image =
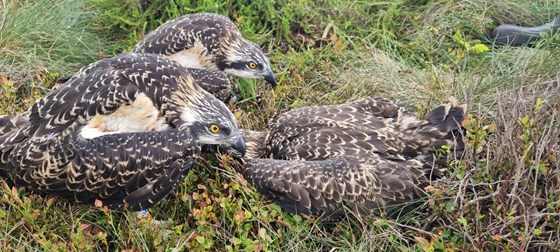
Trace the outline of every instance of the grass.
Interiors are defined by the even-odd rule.
[[[362,1],[316,1],[294,0],[260,1],[154,1],[150,6],[144,1],[123,0],[119,1],[92,0],[79,4],[68,0],[73,11],[62,11],[62,7],[51,9],[46,0],[27,1],[26,15],[1,20],[0,54],[9,51],[15,55],[8,64],[14,71],[1,70],[1,74],[8,77],[12,86],[49,85],[49,73],[65,73],[96,59],[99,45],[110,44],[102,50],[108,55],[130,49],[141,36],[166,20],[191,11],[218,12],[232,17],[246,36],[260,44],[267,50],[279,80],[279,87],[269,91],[258,81],[237,80],[242,96],[233,108],[242,127],[260,129],[275,115],[291,108],[315,104],[336,104],[372,95],[395,99],[415,107],[419,116],[451,95],[468,104],[471,118],[463,124],[467,129],[467,154],[463,159],[450,163],[445,178],[434,184],[429,197],[416,212],[396,218],[387,217],[384,213],[363,219],[350,215],[338,224],[285,213],[259,195],[228,162],[228,157],[200,159],[197,167],[173,194],[152,209],[154,219],[170,221],[164,225],[152,225],[136,220],[134,214],[113,212],[91,206],[80,205],[19,189],[3,186],[0,201],[0,248],[7,250],[151,250],[165,251],[184,250],[286,250],[471,251],[539,251],[560,249],[560,200],[559,183],[560,131],[559,36],[548,37],[531,47],[514,48],[493,46],[485,37],[487,31],[503,21],[524,25],[538,25],[552,20],[560,6],[557,1],[415,1],[409,0],[376,2]],[[52,42],[40,43],[22,28],[5,30],[6,23],[29,24],[38,12],[45,21],[62,20],[61,13],[75,17],[68,20],[95,20],[62,27],[51,23],[33,27]],[[25,110],[29,102],[14,106],[13,99],[30,101],[38,94],[15,92],[3,81],[1,107],[6,114]],[[15,10],[24,11],[14,2],[4,1],[2,9],[3,17]],[[80,36],[58,35],[76,33],[76,27],[86,34],[95,34],[94,40],[74,41]],[[28,36],[17,50],[10,47],[17,36]],[[46,54],[53,41],[63,44],[56,53]],[[15,77],[22,73],[32,77]]]
[[[102,51],[103,44],[94,32],[94,28],[90,24],[94,19],[94,13],[88,10],[85,1],[72,1],[68,0],[58,1],[49,0],[23,1],[6,0],[0,2],[0,74],[3,78],[2,103],[0,110],[11,113],[15,110],[24,108],[29,105],[29,101],[21,101],[22,98],[43,94],[43,88],[49,85],[49,81],[59,76],[69,74],[94,61],[98,60]]]

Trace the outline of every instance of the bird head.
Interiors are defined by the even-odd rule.
[[[231,43],[225,47],[222,55],[218,57],[216,62],[219,69],[229,75],[246,78],[252,78],[263,79],[272,85],[273,89],[277,84],[277,83],[269,61],[260,48],[255,44],[250,41],[243,39],[238,39]]]
[[[267,132],[265,131],[259,131],[243,129],[240,129],[240,132],[245,142],[246,146],[246,153],[244,156],[244,158],[252,159],[265,157],[266,153],[267,153],[266,144],[264,143]],[[207,145],[202,147],[202,152],[207,153],[215,153],[223,152],[232,153],[231,147],[226,146],[222,145],[219,146],[215,145],[209,146]],[[236,156],[240,158],[242,157]]]
[[[185,85],[181,85],[178,92],[173,93],[172,99],[179,109],[177,109],[178,115],[173,123],[180,129],[187,128],[195,137],[201,145],[209,145],[222,146],[227,149],[229,153],[237,157],[244,157],[246,150],[246,146],[242,136],[238,128],[237,122],[232,113],[226,106],[226,105],[194,83],[192,77],[184,78]]]
[[[238,127],[237,122],[232,113],[225,104],[196,84],[188,69],[176,62],[160,55],[128,53],[117,56],[111,67],[125,69],[123,75],[133,83],[137,83],[137,88],[150,96],[155,105],[167,122],[179,129],[189,131],[195,140],[202,145],[221,145],[228,146],[231,150],[231,154],[243,157],[246,151],[246,146]],[[131,88],[132,93],[137,92],[135,88]]]

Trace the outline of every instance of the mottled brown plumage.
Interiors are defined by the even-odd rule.
[[[196,84],[209,93],[213,95],[218,99],[224,102],[226,102],[230,97],[232,89],[230,80],[229,80],[228,76],[221,72],[206,70],[204,69],[188,68],[188,70],[193,79]]]
[[[324,160],[307,161],[297,160],[250,159],[243,174],[259,191],[280,205],[284,210],[295,213],[325,217],[331,219],[339,218],[345,213],[341,210],[345,207],[360,215],[369,215],[399,204],[410,203],[419,198],[427,195],[423,188],[431,184],[422,168],[423,164],[416,160],[398,161],[380,160],[375,164],[362,163],[354,157],[339,156]]]
[[[28,118],[25,116],[16,116],[4,115],[0,115],[0,136],[2,136],[14,130],[16,130],[24,125],[28,124]]]
[[[263,78],[275,87],[276,83],[268,59],[257,45],[245,39],[233,22],[226,17],[218,14],[208,13],[195,13],[185,15],[176,19],[168,21],[142,38],[134,48],[132,52],[162,54],[186,67],[222,71],[227,74],[247,78]]]
[[[137,210],[151,206],[167,195],[191,167],[200,150],[200,144],[212,144],[229,145],[244,153],[244,144],[239,135],[235,119],[225,105],[195,84],[187,69],[161,56],[129,53],[94,63],[81,71],[51,93],[37,101],[30,109],[28,122],[12,128],[0,136],[0,151],[2,155],[0,171],[17,185],[51,193],[80,202],[92,202],[98,198],[108,206],[116,209],[125,208]],[[92,120],[100,116],[108,117],[120,110],[122,106],[133,104],[140,98],[145,96],[146,104],[157,109],[156,113],[167,126],[164,131],[138,132],[116,132],[92,137],[83,132]],[[215,133],[209,132],[209,125],[217,125],[222,131]]]
[[[222,72],[215,71],[203,69],[193,68],[188,68],[188,71],[196,84],[202,88],[209,93],[213,95],[220,100],[225,102],[230,98],[230,94],[232,89],[230,80],[227,75]],[[56,89],[63,84],[68,81],[76,78],[80,78],[89,72],[93,65],[82,69],[80,71],[71,76],[67,76],[63,78],[58,79],[53,89]]]
[[[89,122],[88,127],[83,131],[87,131],[90,136],[96,136],[118,132],[136,132],[160,130],[166,129],[168,125],[165,121],[159,114],[158,110],[152,102],[144,94],[140,94],[131,104],[124,104],[116,111],[109,115],[99,115],[95,117]],[[230,95],[231,87],[229,79],[226,75],[220,72],[212,71],[203,69],[187,68],[188,73],[192,78],[194,83],[220,100],[225,101],[229,99]],[[76,79],[82,78],[93,70],[106,67],[104,62],[109,62],[110,58],[103,61],[100,61],[82,69],[73,75],[65,78],[61,79],[53,89],[57,89],[67,83],[74,83]]]
[[[466,106],[458,106],[453,99],[437,107],[420,120],[403,114],[402,108],[392,101],[381,98],[366,98],[358,101],[340,105],[328,106],[311,106],[288,111],[272,121],[265,132],[241,130],[248,147],[246,157],[251,158],[244,172],[245,177],[260,191],[275,200],[288,211],[316,215],[336,215],[344,205],[348,206],[359,214],[370,214],[378,209],[412,200],[425,195],[423,189],[432,179],[440,176],[440,169],[433,168],[435,163],[443,164],[447,163],[447,155],[439,156],[435,151],[445,145],[449,147],[453,157],[460,155],[463,149],[460,131],[460,122],[465,118]]]

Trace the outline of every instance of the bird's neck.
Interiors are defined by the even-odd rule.
[[[240,132],[245,142],[246,146],[246,152],[245,157],[250,158],[258,158],[266,156],[266,147],[264,142],[267,132],[265,131],[257,131],[245,129],[240,129]]]

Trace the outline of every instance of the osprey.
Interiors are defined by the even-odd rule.
[[[170,193],[174,185],[186,175],[200,152],[200,145],[224,145],[232,149],[235,154],[242,156],[245,151],[245,145],[238,129],[237,123],[232,114],[224,104],[195,84],[188,70],[177,63],[158,55],[127,53],[95,63],[84,69],[46,96],[38,100],[27,113],[28,118],[4,116],[0,120],[5,126],[0,131],[0,175],[6,176],[17,185],[49,193],[80,202],[92,202],[98,199],[111,208],[137,210],[148,208]],[[133,122],[123,122],[117,114],[122,112],[121,107],[138,106],[139,114],[144,113],[147,120],[137,125]],[[102,117],[106,127],[115,127],[111,132],[93,132],[91,125]]]
[[[453,157],[462,154],[463,147],[460,122],[465,118],[466,106],[458,106],[453,98],[429,112],[421,119],[404,115],[402,107],[387,99],[371,97],[345,104],[329,106],[311,106],[292,110],[283,114],[270,123],[266,131],[241,130],[248,148],[245,157],[249,159],[244,171],[244,177],[262,193],[275,201],[289,212],[320,216],[325,215],[335,219],[341,214],[340,210],[345,206],[360,215],[371,214],[377,210],[408,202],[426,195],[424,187],[430,184],[431,180],[440,177],[442,171],[433,168],[434,164],[443,164],[447,162],[446,153],[436,151],[446,145]]]
[[[140,53],[147,53],[162,54],[186,67],[221,71],[229,75],[248,78],[263,78],[275,88],[276,81],[268,59],[257,45],[245,39],[233,22],[226,17],[218,14],[208,13],[196,13],[185,15],[176,19],[168,21],[145,36],[134,47],[133,52]]]
[[[117,132],[138,132],[160,130],[165,130],[168,126],[159,113],[157,109],[149,98],[144,94],[140,94],[132,103],[122,104],[119,109],[110,115],[99,115],[94,117],[82,131],[86,137],[94,137],[105,134],[109,134]],[[231,88],[229,79],[224,73],[202,69],[188,68],[186,69],[195,84],[222,101],[224,101],[229,97]],[[74,85],[76,79],[80,79],[87,75],[92,71],[100,67],[105,62],[110,62],[112,59],[107,59],[83,68],[73,75],[59,80],[58,85],[52,89],[57,89],[62,86],[67,85]]]

